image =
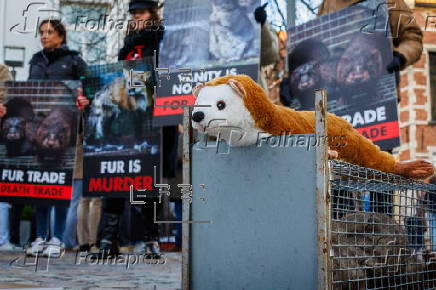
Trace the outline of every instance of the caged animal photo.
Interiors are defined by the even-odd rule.
[[[289,63],[288,67],[289,75],[285,85],[287,92],[282,95],[282,103],[289,106],[294,100],[295,108],[302,110],[313,110],[315,102],[315,90],[322,88],[327,90],[329,96],[328,103],[328,107],[334,107],[341,93],[337,88],[336,77],[335,79],[337,58],[335,54],[330,52],[326,45],[318,39],[308,39],[298,44],[288,56]]]
[[[389,54],[390,50],[389,44],[386,40],[386,36],[382,33],[367,34],[363,33],[355,33],[350,40],[348,45],[338,60],[336,70],[336,80],[342,95],[340,99],[340,104],[345,105],[359,104],[376,101],[382,98],[378,90],[378,86],[381,76],[387,72],[386,67],[392,55]]]
[[[259,31],[256,30],[257,25],[254,20],[252,14],[260,2],[256,1],[219,0],[218,0],[211,0],[210,26],[209,43],[211,56],[212,60],[229,61],[235,61],[257,56],[259,52],[259,43],[257,40]]]
[[[15,97],[8,100],[5,104],[8,113],[1,120],[1,140],[6,158],[25,157],[28,162],[47,163],[59,162],[70,147],[74,147],[76,140],[77,120],[78,116],[76,111],[66,106],[56,106],[41,108],[39,104],[33,103],[27,98],[19,97]],[[40,108],[35,109],[36,105]]]
[[[36,127],[35,146],[36,144],[36,155],[39,160],[47,160],[45,159],[57,160],[62,157],[68,147],[75,145],[77,124],[77,114],[71,110],[66,108],[55,108],[44,117],[41,120]]]
[[[5,147],[7,157],[13,157],[33,154],[35,149],[34,147],[35,131],[37,124],[35,115],[32,104],[27,100],[23,98],[15,98],[4,104],[7,109],[7,114],[1,119],[1,140]]]
[[[115,78],[110,82],[104,85],[96,92],[92,101],[85,125],[84,147],[84,151],[88,153],[103,154],[107,152],[124,150],[127,154],[133,150],[140,152],[146,151],[151,154],[158,154],[158,147],[147,142],[144,132],[146,129],[146,118],[151,116],[153,97],[153,84],[151,81],[151,71],[146,71],[140,74],[131,73],[124,68],[122,76]]]
[[[320,89],[327,89],[328,105],[330,111],[348,107],[360,106],[370,103],[385,101],[385,97],[381,93],[379,86],[383,80],[382,76],[387,74],[386,66],[392,57],[389,43],[384,33],[377,33],[367,34],[360,32],[355,32],[345,37],[346,42],[329,46],[323,41],[313,38],[305,40],[297,44],[290,52],[288,56],[289,70],[289,76],[281,86],[281,100],[283,104],[301,110],[313,110],[315,90]]]

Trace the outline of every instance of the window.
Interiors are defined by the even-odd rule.
[[[431,105],[432,121],[436,121],[436,52],[429,52],[429,71],[430,85]]]

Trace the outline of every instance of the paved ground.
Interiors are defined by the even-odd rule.
[[[28,287],[58,289],[149,289],[153,290],[170,289],[181,289],[181,253],[165,253],[165,259],[160,261],[151,261],[139,256],[123,256],[116,260],[96,260],[84,254],[78,255],[72,252],[67,253],[59,259],[36,258],[25,258],[22,253],[0,252],[0,289],[21,288]],[[161,264],[150,264],[150,262],[159,263]]]

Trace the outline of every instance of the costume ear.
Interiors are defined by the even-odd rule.
[[[192,93],[197,99],[200,89],[206,86],[202,83],[199,84],[192,89]]]
[[[229,79],[228,84],[243,98],[245,97],[246,93],[244,88],[242,84],[236,80],[232,79]]]

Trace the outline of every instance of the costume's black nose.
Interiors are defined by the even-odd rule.
[[[192,119],[195,122],[201,122],[204,118],[205,116],[203,112],[202,111],[198,111],[194,113],[193,112]]]

